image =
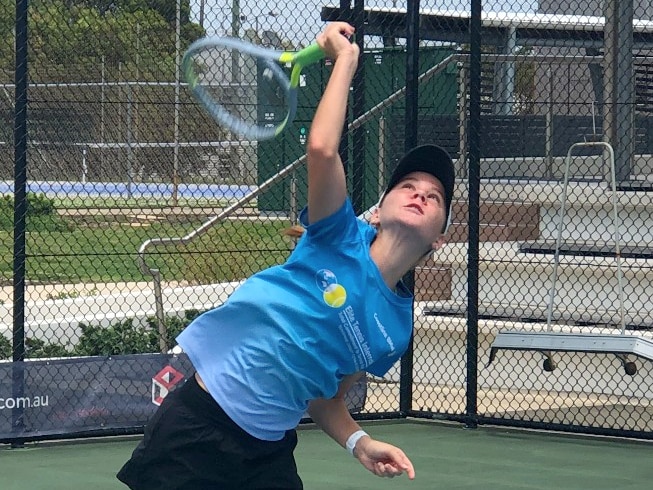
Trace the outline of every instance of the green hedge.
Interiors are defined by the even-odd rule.
[[[27,217],[46,216],[54,215],[55,207],[54,200],[48,197],[44,194],[40,194],[28,192],[26,195],[27,197]],[[14,208],[14,196],[10,194],[6,195],[0,196],[0,213],[5,214],[13,214]]]
[[[26,225],[28,231],[51,231],[62,232],[71,231],[75,228],[73,223],[57,215],[55,211],[55,201],[44,194],[40,194],[27,192]],[[14,220],[14,196],[9,194],[0,196],[0,230],[9,230],[13,228]]]
[[[78,356],[103,356],[160,352],[158,330],[155,318],[149,317],[144,326],[135,326],[132,318],[112,324],[108,327],[92,326],[79,323],[82,334],[78,343],[71,349],[57,343],[47,343],[39,339],[27,338],[25,344],[27,358],[69,357]],[[182,317],[168,316],[165,319],[167,330],[166,344],[172,348],[175,344],[175,337],[194,319],[202,312],[196,310],[187,310]],[[12,359],[12,346],[9,340],[0,334],[0,359]]]

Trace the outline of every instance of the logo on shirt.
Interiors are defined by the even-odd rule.
[[[323,299],[326,304],[331,307],[336,308],[342,307],[346,300],[347,294],[344,287],[338,283],[336,275],[331,271],[327,269],[321,269],[316,274],[316,284],[323,294]]]

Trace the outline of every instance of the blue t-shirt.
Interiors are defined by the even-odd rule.
[[[412,329],[412,298],[405,290],[400,296],[388,288],[368,251],[377,230],[356,217],[350,202],[346,201],[336,213],[306,227],[306,231],[286,263],[257,273],[244,282],[224,304],[199,316],[176,339],[189,356],[210,393],[228,415],[249,434],[264,440],[280,440],[288,430],[297,426],[311,399],[334,397],[342,377],[361,371],[367,371],[378,376],[383,376],[407,348]],[[299,217],[303,224],[307,218],[306,208]]]

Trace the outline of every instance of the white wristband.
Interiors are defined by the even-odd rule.
[[[347,450],[352,456],[357,443],[361,438],[368,435],[364,430],[358,430],[350,435],[346,442],[345,446]]]

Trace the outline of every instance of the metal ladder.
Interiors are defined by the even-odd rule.
[[[616,173],[613,147],[607,142],[589,141],[572,144],[568,151],[565,163],[563,186],[556,241],[552,279],[547,311],[547,326],[545,332],[500,331],[495,338],[490,349],[490,357],[488,365],[492,363],[499,349],[541,351],[544,355],[543,369],[550,373],[557,367],[551,352],[564,351],[603,353],[615,354],[621,362],[625,373],[632,376],[637,372],[636,363],[627,360],[628,353],[653,360],[653,342],[638,336],[625,334],[625,324],[623,278],[621,263],[620,225],[617,207]],[[558,270],[568,188],[570,163],[573,151],[580,147],[598,147],[605,149],[609,153],[615,250],[617,273],[621,333],[617,335],[552,332],[552,320],[558,276]]]

